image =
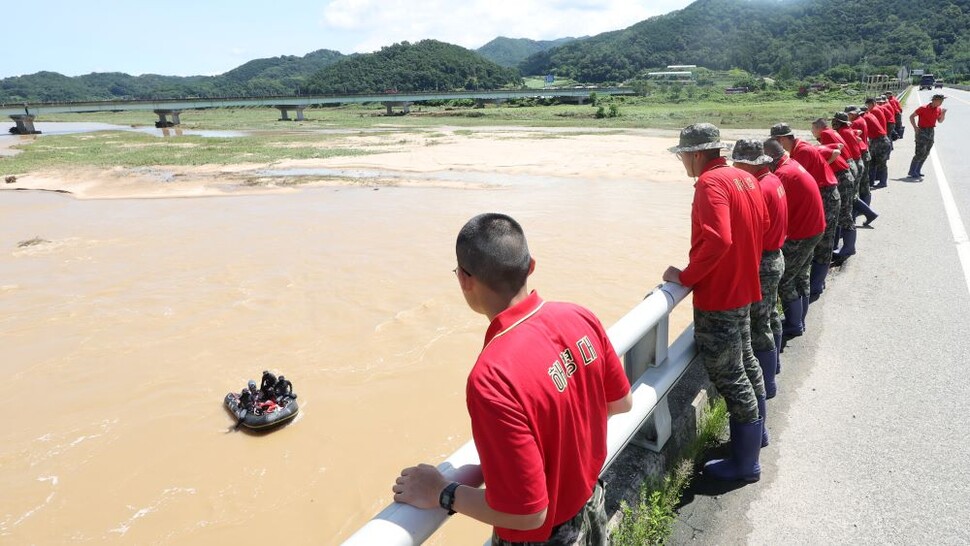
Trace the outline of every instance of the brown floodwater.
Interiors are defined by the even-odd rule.
[[[301,545],[339,543],[391,500],[390,486],[401,468],[421,461],[436,464],[470,438],[463,381],[479,349],[487,320],[467,309],[454,277],[454,236],[466,219],[483,211],[504,211],[521,220],[539,265],[530,283],[546,299],[575,301],[592,308],[609,327],[657,284],[666,265],[686,262],[691,182],[577,179],[573,181],[520,178],[494,187],[328,187],[282,194],[188,199],[85,200],[44,192],[0,192],[0,370],[6,409],[0,444],[0,544],[61,544],[65,543],[206,545],[259,540]],[[299,396],[301,415],[285,428],[260,435],[236,429],[221,400],[266,369],[287,375]],[[433,544],[481,544],[489,529],[466,518],[454,518]],[[47,242],[20,248],[17,243],[36,237]]]

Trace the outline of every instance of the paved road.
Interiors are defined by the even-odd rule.
[[[889,188],[875,191],[873,205],[881,215],[870,230],[859,231],[859,254],[831,275],[823,299],[810,308],[808,334],[792,342],[784,353],[779,396],[769,402],[769,425],[774,443],[762,451],[763,479],[759,483],[726,492],[700,480],[693,486],[679,519],[671,544],[970,544],[970,316],[970,243],[965,238],[970,215],[970,150],[967,146],[970,93],[946,88],[948,120],[936,130],[935,160],[927,161],[924,182],[903,181],[914,149],[911,127],[891,158]],[[907,103],[904,119],[917,105],[915,96]],[[918,95],[925,104],[932,93],[924,91]]]

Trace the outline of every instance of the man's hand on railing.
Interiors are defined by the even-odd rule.
[[[682,270],[678,268],[673,266],[669,266],[663,274],[662,279],[667,282],[673,282],[671,283],[681,284],[680,277]]]
[[[439,497],[443,489],[450,483],[436,467],[422,463],[415,467],[409,467],[402,470],[392,489],[395,501],[411,505],[423,509],[439,507]]]

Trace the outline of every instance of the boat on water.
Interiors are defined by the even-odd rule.
[[[299,406],[296,393],[292,391],[292,383],[282,375],[277,377],[268,371],[263,371],[261,385],[257,387],[255,381],[249,380],[247,387],[238,393],[234,392],[228,393],[224,399],[225,407],[237,418],[237,426],[243,426],[255,430],[276,427],[293,419],[299,413]]]

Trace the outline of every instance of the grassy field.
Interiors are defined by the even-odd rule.
[[[597,104],[541,104],[542,100],[527,100],[484,107],[413,105],[409,115],[385,116],[385,108],[379,104],[307,109],[305,121],[278,121],[279,111],[269,108],[245,108],[183,111],[181,130],[238,130],[253,131],[247,137],[219,138],[186,135],[168,139],[136,132],[121,131],[47,136],[17,145],[23,152],[13,157],[0,158],[0,174],[18,174],[51,167],[78,165],[100,167],[121,166],[225,164],[366,154],[366,149],[349,148],[338,140],[364,131],[386,130],[398,133],[419,133],[433,139],[443,126],[460,127],[456,134],[472,133],[475,127],[515,126],[528,127],[581,127],[585,129],[679,129],[694,122],[707,121],[726,129],[765,129],[782,120],[804,130],[817,117],[829,117],[848,103],[860,103],[862,99],[837,90],[802,98],[772,92],[729,96],[708,90],[666,88],[657,90],[648,97],[597,97]],[[46,115],[38,121],[99,122],[135,127],[153,126],[155,115],[147,112],[103,113]],[[617,117],[596,117],[597,109],[614,104]]]

